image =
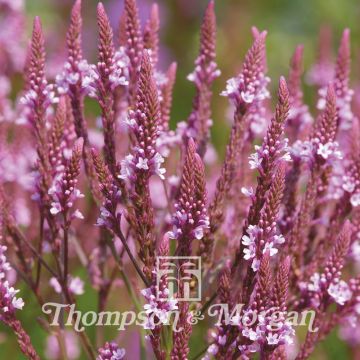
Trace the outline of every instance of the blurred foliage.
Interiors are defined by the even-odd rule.
[[[252,25],[268,30],[267,48],[269,75],[272,80],[272,92],[274,96],[277,80],[280,75],[287,75],[289,60],[297,44],[305,44],[305,70],[308,70],[316,55],[318,29],[323,25],[329,25],[333,31],[334,55],[342,30],[348,26],[352,32],[353,58],[358,59],[360,40],[359,35],[360,1],[353,0],[217,0],[216,7],[218,22],[218,51],[217,60],[223,75],[215,81],[213,109],[214,126],[212,132],[214,142],[221,154],[224,150],[228,129],[226,118],[227,100],[217,95],[224,88],[226,79],[233,76],[241,65],[245,53],[252,41],[250,29]],[[192,71],[198,47],[199,31],[202,16],[207,0],[159,0],[162,21],[161,34],[161,64],[163,71],[175,59],[178,63],[178,70],[172,114],[172,124],[187,118],[190,111],[193,92],[193,85],[186,80],[186,75]],[[63,48],[70,9],[72,4],[71,0],[27,0],[26,6],[28,33],[30,34],[32,17],[40,14],[46,31],[48,53],[51,54]],[[30,292],[23,285],[21,293],[27,305],[24,311],[19,312],[19,318],[24,321],[24,325],[31,335],[34,344],[37,349],[43,349],[45,345],[45,332],[35,320],[41,313]],[[83,0],[84,32],[84,55],[90,60],[96,59],[96,0]],[[349,350],[339,339],[334,332],[319,348],[313,357],[317,359],[344,359],[350,357]],[[1,324],[0,326],[0,360],[11,356],[13,360],[24,359],[19,351],[15,340]],[[79,297],[79,307],[85,311],[96,310],[98,300],[88,283],[85,295]],[[105,0],[104,4],[110,15],[115,30],[123,4],[123,0]],[[200,351],[207,332],[198,325],[194,331],[192,342],[194,354]],[[109,305],[113,309],[126,310],[126,305],[130,305],[127,297],[121,291]],[[142,19],[145,19],[151,0],[138,0]],[[95,117],[98,113],[98,108],[91,105],[86,112]],[[359,62],[353,61],[353,73],[359,74],[360,70]],[[116,335],[115,328],[105,330],[106,338]],[[313,104],[315,99],[306,95],[306,99]],[[90,329],[89,334],[92,339],[95,334],[94,329]],[[313,91],[306,87],[306,92],[313,95]],[[81,271],[82,278],[86,279],[85,271]]]

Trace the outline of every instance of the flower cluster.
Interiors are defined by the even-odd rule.
[[[304,141],[298,140],[290,147],[290,154],[293,159],[300,159],[304,162],[310,163],[314,162],[316,157],[328,163],[333,163],[337,160],[343,159],[343,155],[339,147],[338,142],[334,141],[330,141],[324,144],[322,144],[318,138],[313,139]]]
[[[7,247],[3,245],[0,245],[0,300],[1,306],[0,319],[8,317],[14,316],[17,309],[22,309],[24,305],[24,302],[22,298],[17,298],[16,295],[19,291],[10,286],[7,276],[8,272],[12,269],[5,255],[5,251],[7,250]]]
[[[342,305],[352,297],[352,293],[347,283],[343,280],[335,279],[330,285],[325,274],[314,273],[311,277],[309,283],[305,284],[300,284],[302,289],[312,293],[312,305],[317,308],[320,304],[319,296],[315,295],[326,289],[325,290],[328,294],[337,304]]]
[[[125,158],[121,163],[121,173],[118,177],[123,180],[132,181],[136,178],[136,172],[144,171],[150,174],[158,175],[161,179],[165,179],[165,175],[166,169],[161,167],[165,160],[160,153],[156,152],[155,151],[155,155],[150,158],[146,157],[144,150],[139,148],[135,148],[136,155],[128,154]]]
[[[103,203],[100,209],[100,215],[97,220],[96,225],[99,226],[104,226],[108,228],[108,229],[112,229],[119,219],[121,215],[121,213],[117,208],[121,198],[121,191],[115,182],[113,177],[108,168],[103,161],[99,155],[93,150],[92,154],[96,171],[100,184],[100,189],[104,197]]]
[[[56,76],[57,91],[61,94],[65,94],[69,92],[69,86],[74,85],[80,82],[81,87],[84,93],[90,97],[95,98],[97,97],[97,90],[99,86],[98,82],[100,77],[99,76],[96,65],[90,64],[85,60],[81,60],[77,65],[77,71],[75,71],[69,62],[65,63],[61,74]],[[128,59],[122,47],[121,47],[114,53],[114,61],[109,77],[112,91],[119,86],[128,86]]]
[[[238,76],[230,79],[227,82],[226,88],[220,95],[229,97],[236,106],[243,104],[248,105],[260,102],[270,97],[269,91],[267,90],[267,86],[270,81],[270,79],[264,75],[265,52],[264,52],[266,32],[256,35],[256,39],[244,62],[244,67]]]
[[[220,95],[226,96],[232,99],[235,103],[242,102],[247,104],[251,104],[258,101],[262,101],[265,99],[269,98],[269,93],[267,89],[267,85],[270,81],[268,77],[265,77],[261,72],[259,75],[259,79],[258,79],[247,84],[245,80],[245,77],[241,72],[238,77],[229,79],[227,82],[226,89]]]
[[[44,81],[43,85],[43,89],[42,89],[40,94],[32,89],[25,93],[19,100],[21,105],[23,105],[23,112],[22,117],[30,123],[31,121],[31,115],[33,111],[37,105],[39,101],[42,101],[45,108],[49,108],[53,104],[57,104],[60,98],[56,97],[54,85],[52,84],[48,84]]]
[[[275,175],[272,183],[267,195],[264,206],[260,215],[259,221],[257,225],[249,225],[245,233],[242,237],[243,253],[244,259],[248,261],[251,260],[251,268],[255,273],[259,269],[261,261],[265,254],[267,254],[271,257],[278,253],[278,246],[286,242],[283,235],[277,234],[276,225],[276,220],[278,215],[284,184],[284,168],[281,166]]]
[[[205,69],[201,67],[203,60],[203,56],[200,55],[197,59],[195,63],[196,66],[193,72],[188,75],[187,78],[188,80],[193,82],[198,86],[203,82],[207,81],[205,82],[211,83],[221,74],[220,70],[217,68],[217,64],[214,62],[210,62]]]
[[[74,85],[80,82],[81,87],[86,95],[93,98],[97,98],[97,93],[99,76],[96,65],[90,64],[84,59],[77,64],[77,71],[75,72],[69,62],[66,62],[64,66],[61,74],[57,75],[56,79],[57,91],[61,94],[67,94],[69,91],[69,86]],[[112,91],[119,86],[127,86],[128,84],[127,66],[128,60],[122,47],[115,53],[114,60],[114,65],[109,76]]]
[[[156,149],[156,143],[158,136],[159,106],[158,102],[156,85],[153,78],[152,71],[152,67],[149,56],[145,51],[141,66],[137,99],[138,99],[136,110],[130,110],[126,122],[139,143],[133,149],[133,153],[128,154],[121,163],[121,173],[118,178],[125,180],[132,181],[136,178],[138,173],[148,174],[145,176],[150,176],[154,174],[158,175],[162,179],[164,179],[165,169],[161,167],[164,159]],[[151,92],[151,98],[146,94],[147,90]]]
[[[166,280],[161,280],[159,285],[144,289],[141,292],[142,294],[148,302],[148,303],[144,305],[144,309],[148,316],[148,320],[143,328],[153,330],[157,326],[162,324],[165,325],[169,323],[170,319],[169,317],[172,311],[178,309],[177,300],[168,296],[170,295],[169,290],[164,282]]]
[[[264,158],[268,157],[269,152],[270,152],[268,148],[255,145],[255,148],[256,152],[251,154],[249,157],[249,163],[250,169],[258,169],[260,170],[262,165],[261,165]],[[281,155],[278,158],[279,161],[291,161],[291,159],[288,144],[288,139],[284,138],[278,145],[277,143],[277,147],[276,151],[277,155]]]
[[[205,84],[210,85],[221,73],[215,61],[216,52],[215,50],[216,22],[214,10],[214,1],[210,1],[205,13],[201,30],[200,49],[200,53],[195,62],[195,68],[193,72],[187,76],[188,80],[194,82],[199,89]]]
[[[345,94],[340,94],[337,90],[337,102],[339,118],[341,119],[342,123],[342,129],[347,130],[351,129],[351,125],[354,118],[354,115],[351,109],[351,104],[354,93],[352,89],[348,89]],[[320,97],[317,104],[317,108],[320,110],[324,110],[326,101],[325,99],[326,97],[326,87],[320,89],[319,92]]]
[[[48,192],[52,199],[53,200],[51,204],[50,213],[55,216],[60,213],[65,214],[72,208],[76,199],[85,197],[76,186],[78,180],[77,180],[80,170],[80,163],[82,152],[83,141],[81,137],[75,145],[71,156],[63,172],[60,172],[56,177],[53,184]],[[75,210],[71,215],[72,218],[76,218],[83,219],[83,216],[79,210]]]
[[[96,359],[99,360],[119,360],[124,359],[126,353],[125,349],[121,348],[114,342],[106,342],[104,346],[98,350],[98,355]]]
[[[288,139],[282,137],[289,110],[289,95],[284,78],[281,78],[279,85],[279,101],[275,116],[272,120],[268,128],[267,134],[265,136],[261,146],[255,145],[256,152],[249,156],[249,164],[251,169],[258,169],[261,174],[265,174],[269,166],[272,166],[280,163],[284,161],[291,161],[288,144]]]
[[[319,343],[338,326],[342,338],[352,346],[360,344],[356,332],[348,333],[360,324],[360,128],[357,119],[360,115],[359,97],[350,88],[350,32],[344,30],[335,65],[331,60],[329,35],[322,30],[318,57],[308,76],[321,95],[316,108],[302,88],[304,46],[295,47],[287,78],[280,76],[275,109],[271,109],[265,40],[267,32],[252,28],[252,44],[244,58],[240,73],[222,85],[216,52],[216,27],[215,2],[210,0],[204,12],[194,70],[188,77],[194,87],[194,95],[185,120],[175,124],[172,108],[177,68],[175,61],[163,68],[166,61],[159,40],[161,7],[153,4],[144,24],[135,0],[124,0],[117,33],[102,3],[97,4],[98,57],[96,64],[84,55],[82,34],[93,34],[83,28],[81,0],[75,0],[66,34],[66,59],[64,63],[61,34],[54,34],[54,46],[47,47],[40,20],[36,16],[26,58],[22,38],[24,27],[23,1],[0,0],[0,230],[0,320],[12,331],[25,357],[34,360],[40,359],[16,313],[24,304],[15,287],[26,285],[33,294],[32,301],[42,307],[54,296],[69,305],[76,318],[66,323],[69,329],[51,327],[54,316],[43,316],[39,323],[49,332],[44,353],[48,359],[85,357],[94,360],[114,360],[136,357],[138,342],[144,358],[187,360],[193,352],[194,337],[205,359],[309,359]],[[82,318],[79,309],[84,300],[102,315],[113,318],[110,306],[123,310],[123,305],[136,309],[144,321],[135,343],[127,334],[127,353],[114,342],[107,342],[107,331],[99,327],[76,331],[80,322],[90,323],[90,316]],[[218,123],[220,107],[213,116],[213,85],[227,88],[220,94],[227,97],[232,118],[228,124]],[[309,310],[316,313],[317,332],[298,330],[286,315]],[[221,149],[222,140],[211,141],[211,127],[231,126],[226,148]],[[202,315],[220,305],[224,312],[215,325]],[[19,76],[23,68],[23,90],[17,93]],[[241,317],[233,313],[240,303],[244,312]],[[203,326],[193,331],[193,326],[201,318]],[[5,243],[11,251],[11,258],[5,255]],[[46,57],[45,48],[51,49],[50,57]],[[206,339],[205,330],[213,336]]]
[[[295,331],[290,323],[285,320],[284,314],[280,313],[274,316],[274,309],[268,309],[257,316],[257,320],[255,324],[251,326],[242,326],[241,333],[243,337],[249,340],[249,344],[239,346],[240,353],[244,356],[248,356],[249,354],[259,352],[262,347],[272,347],[286,344],[288,345],[292,344],[295,333]],[[250,309],[244,312],[242,322],[251,323],[254,315],[254,311]]]
[[[78,277],[74,277],[73,279],[71,276],[68,280],[68,288],[69,292],[75,295],[82,295],[84,292],[84,282]],[[49,282],[50,286],[52,286],[55,292],[60,294],[63,291],[61,286],[58,280],[54,277],[52,277]]]
[[[173,230],[168,233],[169,237],[178,241],[179,248],[186,247],[195,239],[199,240],[203,239],[205,233],[209,227],[209,220],[206,207],[206,190],[204,180],[204,166],[202,160],[196,152],[195,143],[190,138],[188,145],[183,171],[178,200],[175,204],[175,213],[172,218]]]
[[[349,223],[347,223],[339,236],[333,251],[326,263],[322,273],[314,272],[307,283],[302,282],[298,285],[305,296],[313,307],[319,308],[322,304],[323,297],[329,297],[334,302],[342,306],[352,298],[353,294],[348,283],[341,279],[341,271],[343,267],[344,259],[343,257],[346,256],[349,250]]]
[[[278,249],[276,246],[285,243],[285,238],[281,234],[273,236],[265,242],[265,241],[261,239],[262,230],[258,226],[250,225],[247,230],[247,235],[243,235],[242,239],[242,243],[244,246],[243,253],[244,251],[244,260],[252,260],[252,266],[253,271],[258,271],[260,263],[260,259],[256,259],[256,252],[257,247],[256,244],[261,242],[265,245],[262,250],[262,254],[264,254],[268,251],[271,257],[278,253]]]

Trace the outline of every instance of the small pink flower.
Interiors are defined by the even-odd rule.
[[[337,283],[332,283],[329,287],[327,291],[329,295],[333,298],[336,303],[343,306],[347,301],[351,299],[352,295],[352,292],[346,282],[342,280],[341,280]]]

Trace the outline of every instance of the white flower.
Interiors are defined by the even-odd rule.
[[[137,123],[135,119],[127,115],[124,119],[124,123],[130,128],[135,128],[137,125]]]
[[[22,298],[19,298],[13,297],[12,302],[12,306],[13,304],[14,308],[22,310],[21,309],[23,308],[24,304],[24,302]]]
[[[269,242],[265,244],[263,251],[263,253],[266,253],[266,251],[269,251],[269,254],[271,257],[277,254],[278,253],[278,249],[274,247],[274,243],[273,242]]]
[[[157,303],[155,302],[150,302],[149,304],[145,304],[144,307],[146,313],[149,314],[156,312],[157,312],[158,308],[157,307]]]
[[[251,246],[252,247],[246,248],[243,249],[244,257],[245,260],[249,260],[255,257],[256,253],[255,251],[255,247]]]
[[[252,262],[252,263],[251,267],[254,272],[257,272],[259,270],[260,266],[260,260],[256,259],[255,258]]]
[[[121,348],[117,349],[116,351],[117,352],[113,351],[112,356],[110,360],[119,360],[123,359],[126,353],[125,349]]]
[[[351,246],[351,254],[353,258],[354,258],[356,262],[360,262],[360,241],[358,240],[355,240]]]
[[[69,281],[68,288],[70,292],[76,295],[82,295],[84,292],[84,282],[78,277],[74,277],[76,278],[70,278]],[[62,292],[62,288],[60,284],[56,278],[52,277],[49,282],[50,286],[53,287],[53,288],[56,293],[60,293]]]
[[[136,165],[137,168],[140,169],[147,170],[149,169],[148,164],[148,159],[144,158],[144,159],[141,157],[139,157],[138,162]]]
[[[256,225],[249,225],[247,230],[248,234],[254,238],[258,233],[260,230],[260,228]]]
[[[187,77],[187,81],[188,80],[192,82],[195,82],[196,78],[196,73],[195,71],[187,75],[186,79]]]
[[[118,174],[118,178],[125,180],[129,179],[131,176],[133,172],[133,170],[132,168],[134,156],[130,154],[128,154],[121,162],[121,172],[119,176]]]
[[[53,288],[56,293],[60,293],[62,292],[62,288],[59,282],[58,281],[55,277],[52,277],[49,282],[50,286],[53,287]]]
[[[215,344],[211,344],[213,345],[210,345],[208,349],[208,353],[210,353],[212,355],[216,355],[218,351],[218,346]]]
[[[262,158],[260,158],[258,152],[255,152],[249,156],[249,161],[250,169],[255,169],[260,168],[262,160]]]
[[[338,150],[338,143],[336,142],[329,142],[325,144],[320,143],[318,148],[317,150],[317,154],[321,156],[322,158],[326,160],[330,158],[338,159],[342,159],[342,155],[341,151]]]
[[[194,235],[197,240],[201,240],[202,239],[204,235],[204,231],[203,226],[199,225],[201,226],[196,227],[194,230]]]
[[[75,198],[84,198],[85,195],[82,193],[81,192],[79,189],[75,188],[73,193]]]
[[[110,360],[122,360],[124,357],[126,353],[125,349],[120,349],[122,348],[118,349],[112,351]]]
[[[177,310],[178,308],[178,300],[172,298],[170,299],[169,299],[167,303],[169,310],[170,311]],[[167,289],[166,289],[167,291],[169,290]]]
[[[32,89],[28,91],[24,96],[20,98],[20,103],[23,105],[27,106],[31,106],[31,103],[37,99],[37,93],[33,90]]]
[[[326,159],[330,156],[332,152],[329,148],[328,144],[323,145],[320,142],[319,147],[317,151],[317,154],[321,156],[325,159]]]
[[[311,282],[307,285],[307,289],[310,291],[314,292],[318,292],[320,289],[320,274],[318,273],[316,273],[312,275],[310,279]]]
[[[332,283],[329,287],[327,291],[329,295],[333,298],[336,303],[340,305],[344,305],[348,300],[350,300],[352,296],[352,292],[346,282],[342,280],[341,280],[337,283]]]
[[[254,191],[252,187],[249,188],[243,187],[242,186],[241,191],[245,196],[249,197],[254,196]]]
[[[283,244],[285,241],[285,239],[283,235],[281,234],[277,235],[276,234],[273,238],[275,244]]]
[[[240,80],[239,82],[239,78],[231,78],[227,80],[226,85],[226,89],[219,94],[222,96],[228,96],[237,92],[239,86]]]
[[[147,299],[148,299],[152,296],[153,296],[151,288],[146,288],[141,290],[141,294]]]
[[[53,215],[55,215],[62,211],[62,208],[59,202],[52,202],[51,204],[50,213]]]
[[[254,343],[248,346],[248,350],[253,353],[259,352],[260,348],[260,344],[257,342]]]
[[[322,110],[324,110],[326,106],[326,99],[324,98],[320,98],[317,103],[317,109]]]
[[[242,240],[242,244],[246,246],[249,246],[254,245],[254,240],[253,238],[248,236],[249,235],[243,235]]]
[[[308,141],[305,141],[297,140],[292,146],[290,150],[291,154],[295,157],[299,157],[303,160],[308,160],[312,158],[313,152],[313,146],[312,142]]]
[[[289,152],[287,151],[279,158],[282,160],[288,162],[292,161],[292,159]]]
[[[9,295],[9,296],[13,296],[17,294],[20,291],[18,290],[17,290],[14,288],[10,286],[9,285],[8,281],[7,280],[4,284],[5,288],[6,288]]]
[[[270,334],[266,336],[267,342],[270,345],[277,345],[279,341],[279,338],[277,334],[271,333]]]
[[[77,83],[78,82],[80,77],[78,73],[70,73],[68,76],[68,82],[73,85]]]
[[[249,104],[253,102],[255,97],[255,94],[248,92],[246,92],[242,91],[240,95],[241,95],[241,97],[245,103],[249,103]]]
[[[77,209],[73,214],[74,217],[82,220],[83,218],[84,220],[84,217],[82,213]]]
[[[257,340],[258,336],[256,332],[253,330],[248,328],[245,328],[242,330],[242,334],[243,336],[248,338],[253,341]]]
[[[355,189],[355,185],[354,180],[350,177],[345,175],[343,178],[343,183],[342,188],[347,192],[352,193],[354,190]]]
[[[225,345],[227,340],[227,339],[226,335],[221,336],[219,335],[218,339],[218,343],[221,345]]]
[[[169,238],[172,239],[177,239],[180,234],[181,234],[181,230],[179,229],[174,225],[173,227],[173,231],[169,231],[166,233]]]
[[[79,277],[75,277],[70,280],[69,287],[69,291],[76,295],[82,295],[84,292],[84,283]]]
[[[156,153],[154,157],[155,171],[156,174],[163,180],[165,179],[164,174],[166,173],[166,169],[161,167],[161,164],[164,163],[165,160],[164,159],[159,153]]]
[[[145,320],[147,321],[143,324],[143,328],[146,330],[153,330],[155,327],[154,321],[153,321],[152,317],[149,317]]]
[[[105,220],[101,217],[99,217],[99,219],[98,217],[95,225],[101,227],[101,226],[105,226],[107,224]]]
[[[356,207],[360,205],[360,193],[356,193],[351,196],[350,201],[353,207]]]

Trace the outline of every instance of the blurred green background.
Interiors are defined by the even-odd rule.
[[[321,26],[329,25],[333,32],[333,40],[334,56],[343,28],[350,27],[352,36],[353,58],[358,58],[360,43],[358,37],[360,29],[357,24],[360,17],[360,2],[355,0],[216,0],[216,9],[218,26],[217,45],[217,60],[223,75],[215,81],[214,90],[216,95],[224,88],[226,79],[232,77],[241,65],[244,56],[252,41],[251,26],[256,25],[260,30],[268,29],[267,47],[269,74],[272,80],[271,85],[273,93],[280,75],[287,75],[289,60],[297,44],[304,44],[305,72],[315,59],[318,40],[318,32]],[[161,20],[161,64],[164,71],[173,60],[178,62],[178,70],[171,123],[186,119],[189,114],[193,92],[193,86],[185,77],[193,70],[193,62],[198,52],[199,28],[207,0],[159,0]],[[30,18],[39,14],[49,35],[53,29],[57,41],[51,43],[49,50],[62,47],[72,0],[28,0],[26,5],[30,28]],[[97,37],[95,19],[97,0],[83,0],[84,29],[84,50],[89,59],[96,59],[96,41]],[[215,96],[213,104],[214,121],[213,140],[219,151],[222,152],[226,138],[227,129],[224,124],[227,100],[221,96]],[[104,4],[109,14],[116,34],[120,14],[123,6],[123,0],[103,0]],[[152,0],[138,0],[142,20],[147,19]],[[313,91],[306,89],[306,100],[312,105],[314,102]],[[353,61],[353,72],[360,73],[360,63]]]
[[[335,53],[342,31],[346,26],[351,29],[352,52],[354,61],[352,65],[353,75],[360,73],[359,53],[360,41],[359,34],[360,0],[216,0],[216,9],[218,25],[217,46],[217,61],[223,75],[216,80],[214,88],[213,116],[214,124],[212,132],[213,141],[221,154],[224,150],[228,129],[225,125],[227,100],[217,95],[224,88],[226,79],[233,76],[240,67],[245,53],[252,41],[251,26],[255,25],[260,29],[268,30],[267,48],[269,75],[272,79],[271,88],[273,95],[279,75],[287,75],[289,60],[297,44],[305,44],[305,71],[310,67],[316,55],[319,28],[323,25],[329,25],[333,31],[333,48]],[[192,71],[194,60],[197,54],[200,22],[208,0],[159,0],[161,19],[161,64],[163,71],[173,60],[178,62],[178,70],[172,114],[172,123],[186,119],[190,111],[193,92],[193,85],[186,80],[186,75]],[[67,0],[26,0],[26,7],[28,34],[30,32],[32,19],[36,14],[41,16],[47,36],[47,49],[50,56],[49,65],[53,66],[52,58],[64,45],[65,34],[72,2]],[[97,0],[83,0],[84,32],[84,47],[85,55],[90,62],[96,60],[96,45],[97,39],[95,15]],[[40,311],[24,287],[21,293],[27,303],[26,310],[19,312],[19,317],[24,321],[25,327],[29,332],[37,349],[44,348],[45,333],[35,320]],[[337,339],[336,334],[332,334],[328,340],[321,345],[313,357],[317,359],[350,359],[350,349]],[[13,336],[9,337],[5,328],[0,324],[0,359],[11,358],[15,360],[23,358],[19,352]],[[123,0],[105,0],[104,5],[110,16],[116,30],[123,4]],[[96,309],[96,299],[88,285],[85,295],[79,297],[81,308],[85,311]],[[145,20],[152,1],[139,0],[141,18]],[[205,333],[199,328],[194,330],[193,345],[199,350],[199,339],[204,340]],[[129,303],[121,292],[111,305],[114,310],[118,304]],[[305,86],[306,99],[310,104],[314,103],[313,90]],[[86,280],[86,275],[82,272],[82,278]],[[90,336],[95,335],[92,328]],[[121,309],[125,310],[126,306],[121,305]]]

